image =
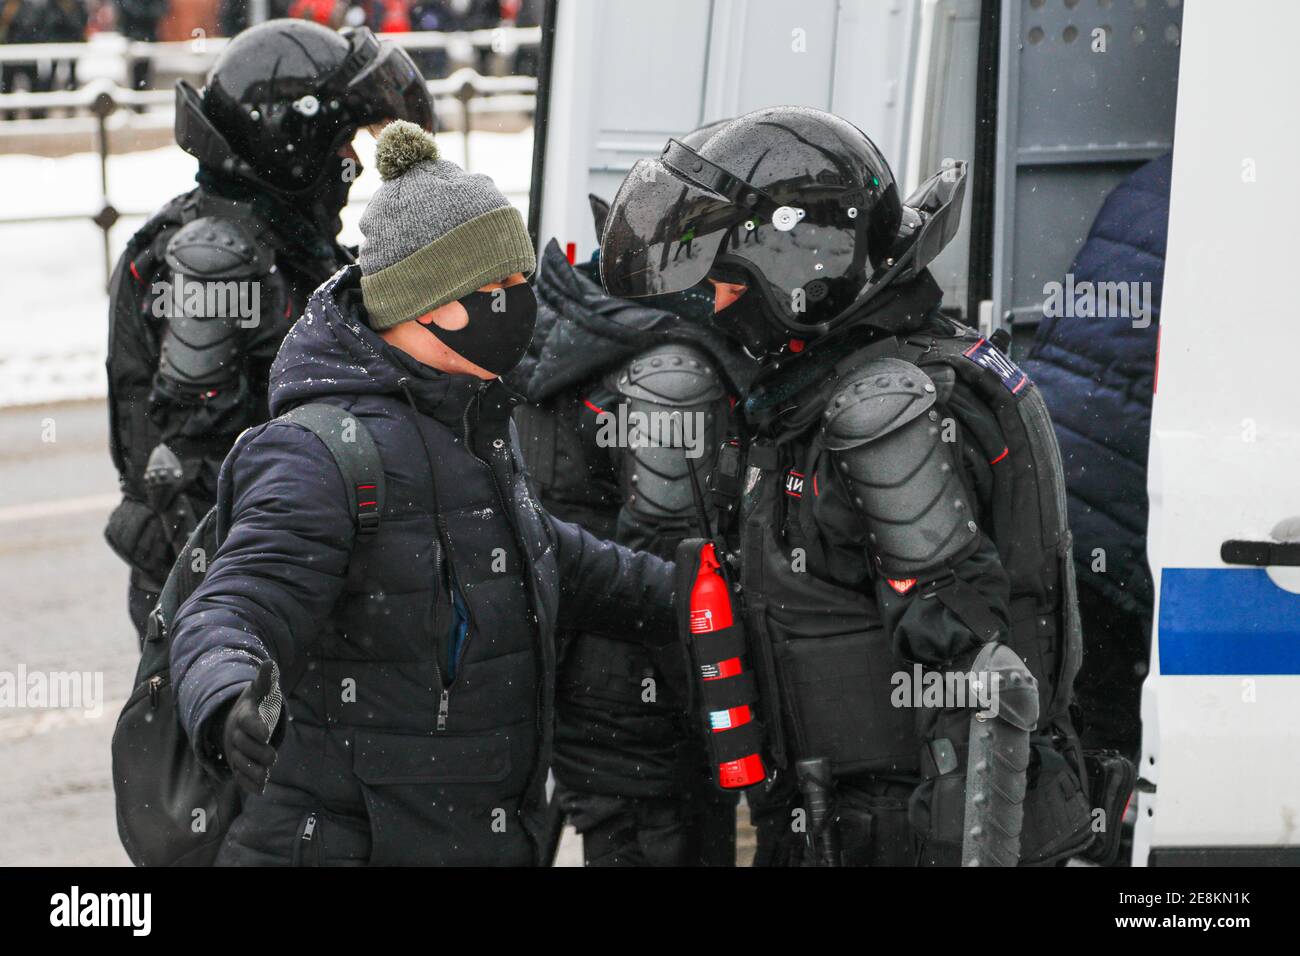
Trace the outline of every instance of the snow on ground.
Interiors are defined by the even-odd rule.
[[[84,220],[44,223],[0,224],[0,406],[100,397],[106,393],[107,303],[102,232],[87,218],[100,207],[100,176],[97,155],[85,153],[55,159],[13,154],[0,156],[0,218],[60,215],[85,216]],[[113,262],[144,218],[173,196],[192,188],[196,162],[176,146],[109,157],[110,200],[125,215],[111,231],[111,253]],[[516,133],[472,132],[470,140],[472,171],[491,175],[506,195],[526,214],[532,150],[532,130]],[[366,200],[380,183],[373,161],[373,139],[363,131],[354,143],[365,167],[352,190],[352,201],[344,215],[343,242],[360,243],[358,223]],[[439,134],[439,147],[446,158],[463,165],[464,151],[461,133]]]

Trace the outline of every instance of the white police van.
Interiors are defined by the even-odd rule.
[[[1288,289],[1294,243],[1288,232],[1300,218],[1300,181],[1291,170],[1300,149],[1293,38],[1300,34],[1300,4],[1279,0],[1227,3],[1202,0],[759,0],[551,0],[547,10],[530,217],[532,232],[584,258],[597,246],[586,196],[611,197],[636,159],[657,154],[668,137],[762,106],[800,103],[838,113],[868,132],[892,163],[905,195],[950,156],[972,163],[960,234],[933,266],[949,307],[986,333],[1008,327],[1018,345],[1031,336],[1050,284],[1065,277],[1097,211],[1112,188],[1143,162],[1175,149],[1158,382],[1151,439],[1149,556],[1158,594],[1150,676],[1144,688],[1134,864],[1300,863],[1300,568],[1300,542],[1300,497],[1300,375],[1289,374],[1300,353],[1300,317]]]
[[[1227,4],[1189,1],[1183,38],[1161,336],[1148,477],[1151,509],[1147,550],[1158,593],[1152,666],[1142,701],[1143,741],[1135,863],[1300,864],[1300,543],[1300,515],[1300,418],[1294,357],[1300,349],[1300,310],[1289,290],[1294,284],[1295,225],[1300,219],[1300,181],[1292,171],[1300,146],[1300,115],[1294,105],[1298,66],[1292,41],[1300,27],[1300,5],[1286,2]]]

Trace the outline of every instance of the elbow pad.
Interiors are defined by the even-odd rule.
[[[620,439],[627,438],[622,456],[622,479],[627,505],[634,514],[651,521],[690,521],[693,514],[693,501],[688,468],[694,467],[703,488],[720,440],[720,416],[725,415],[726,390],[711,363],[700,351],[685,345],[669,344],[643,352],[618,372],[608,386],[619,396],[619,408],[608,410],[615,418],[605,420],[605,431],[615,424]],[[619,419],[626,420],[625,437]]]
[[[187,223],[169,240],[164,257],[171,274],[168,282],[155,284],[154,314],[168,321],[161,343],[159,371],[163,378],[182,388],[200,390],[225,385],[238,377],[237,360],[241,349],[241,329],[254,328],[261,322],[261,284],[270,267],[270,251],[258,244],[249,230],[237,220],[206,217]]]
[[[868,549],[878,570],[891,578],[916,577],[944,566],[971,547],[979,535],[972,508],[956,470],[955,457],[942,439],[934,383],[918,367],[897,358],[880,358],[851,373],[839,387],[823,414],[822,442],[833,455],[836,475],[866,526]]]

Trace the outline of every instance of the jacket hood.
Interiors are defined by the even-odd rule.
[[[538,303],[537,325],[531,345],[520,365],[505,377],[507,384],[535,404],[580,384],[651,347],[675,341],[703,348],[713,359],[735,393],[744,393],[758,368],[736,345],[707,325],[694,323],[647,300],[627,300],[609,296],[600,284],[595,263],[571,266],[553,238],[541,255],[534,284]]]
[[[360,268],[353,264],[339,271],[314,292],[303,314],[286,336],[271,369],[269,393],[270,412],[275,417],[298,405],[323,398],[365,395],[391,395],[406,401],[408,394],[417,409],[455,428],[470,400],[484,390],[485,382],[472,376],[448,374],[429,367],[388,344],[366,324],[360,292]]]

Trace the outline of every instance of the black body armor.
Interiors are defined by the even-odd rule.
[[[759,666],[771,754],[779,770],[774,790],[755,801],[777,816],[790,812],[794,762],[811,757],[829,758],[843,796],[843,830],[873,830],[857,818],[901,780],[911,782],[906,814],[882,813],[869,844],[844,850],[846,861],[956,863],[960,858],[970,711],[900,694],[925,673],[959,673],[971,666],[978,649],[996,640],[1017,654],[1037,682],[1042,704],[1033,732],[1021,860],[1041,863],[1078,850],[1090,840],[1085,774],[1068,710],[1081,654],[1059,452],[1039,394],[1025,375],[992,344],[934,312],[902,334],[831,341],[761,381],[746,410],[754,431],[741,510],[740,554],[747,620]],[[768,846],[759,855],[771,861],[789,862],[789,852]],[[775,823],[759,831],[785,839]]]
[[[255,204],[226,198],[201,187],[170,202],[130,239],[111,279],[108,367],[111,451],[124,499],[110,517],[105,534],[110,545],[132,568],[132,587],[146,593],[156,591],[169,570],[176,548],[215,500],[217,471],[239,432],[268,418],[267,387],[270,366],[282,340],[316,286],[350,258],[332,239],[322,239],[309,255],[300,239],[289,246]]]
[[[534,346],[508,382],[531,401],[515,410],[522,451],[539,498],[551,513],[626,545],[671,559],[678,541],[697,532],[688,468],[705,484],[721,439],[733,429],[732,397],[739,389],[728,372],[746,370],[746,362],[717,335],[691,326],[663,308],[641,306],[608,297],[594,280],[594,266],[570,266],[553,242],[542,255],[536,282],[539,310]],[[564,635],[559,664],[554,768],[567,817],[582,834],[588,865],[733,865],[735,797],[717,792],[710,781],[704,751],[685,712],[686,654],[681,644],[651,649],[635,644],[638,622],[629,620],[627,640],[587,632]]]

